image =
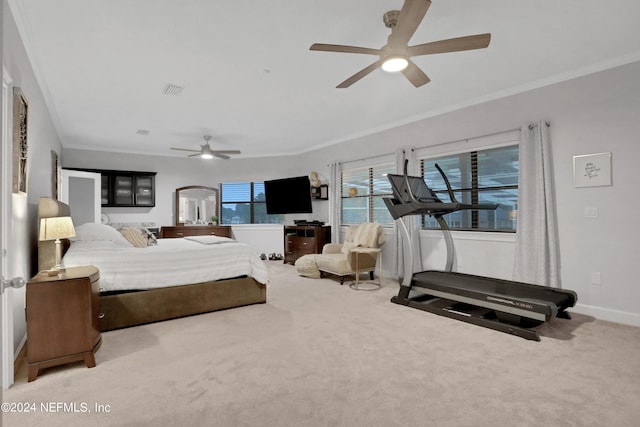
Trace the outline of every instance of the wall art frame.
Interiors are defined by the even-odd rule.
[[[59,199],[60,190],[61,174],[61,166],[58,154],[55,150],[51,150],[51,159],[52,181],[52,197],[55,201]]]
[[[27,169],[28,147],[28,137],[27,133],[28,127],[28,103],[26,98],[19,87],[13,87],[13,171],[12,192],[27,194]]]
[[[591,154],[573,156],[574,184],[575,188],[587,187],[612,186],[612,152],[604,152]]]

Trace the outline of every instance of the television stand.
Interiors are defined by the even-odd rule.
[[[331,241],[331,227],[320,225],[294,225],[292,226],[284,226],[284,263],[294,264],[297,259],[304,255],[321,253],[323,246]]]
[[[322,221],[312,220],[314,221],[306,220],[294,220],[294,224],[297,226],[324,226],[325,223]]]

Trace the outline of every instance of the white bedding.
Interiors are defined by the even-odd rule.
[[[159,239],[157,245],[141,248],[124,246],[116,242],[103,240],[93,241],[74,241],[63,259],[64,265],[68,267],[87,265],[94,265],[100,269],[100,285],[103,291],[158,288],[163,287],[198,283],[248,275],[261,283],[266,284],[268,280],[266,265],[249,245],[232,240],[215,244],[206,244],[182,238],[172,239]]]

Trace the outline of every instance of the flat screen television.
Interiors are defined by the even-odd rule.
[[[272,180],[264,182],[267,214],[312,213],[311,187],[309,178],[305,176],[287,178]]]

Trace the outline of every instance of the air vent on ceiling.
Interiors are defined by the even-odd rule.
[[[135,132],[140,135],[147,135],[149,134],[149,130],[143,129],[139,129]]]
[[[184,87],[169,83],[164,87],[163,94],[176,96],[184,89],[182,88]]]

